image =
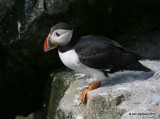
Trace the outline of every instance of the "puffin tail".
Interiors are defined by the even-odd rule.
[[[147,67],[143,66],[140,62],[136,61],[137,62],[131,63],[131,64],[119,67],[112,68],[108,73],[114,73],[118,71],[128,70],[135,71],[143,71],[148,72],[153,71]]]
[[[128,70],[137,71],[141,71],[150,72],[152,70],[150,69],[147,67],[146,67],[139,62],[137,61],[133,63],[122,67],[124,68],[122,69]]]

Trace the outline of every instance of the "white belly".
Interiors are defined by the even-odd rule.
[[[72,50],[68,51],[64,53],[61,53],[59,50],[59,56],[64,65],[73,70],[79,71],[80,70],[82,69],[80,68],[84,68],[83,64],[81,63],[77,54],[75,51],[76,50]]]
[[[90,68],[87,66],[81,63],[79,59],[78,55],[75,51],[74,49],[72,50],[70,50],[66,52],[62,53],[59,51],[58,54],[59,52],[59,56],[64,65],[71,69],[79,72],[82,73],[93,76],[94,80],[96,81],[100,81],[104,79],[105,79],[105,78],[104,74],[100,71],[96,69]]]

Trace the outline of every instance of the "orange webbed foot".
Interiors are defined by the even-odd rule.
[[[84,90],[81,95],[81,99],[82,103],[85,103],[86,101],[86,96],[89,91],[97,88],[100,87],[100,83],[102,82],[92,82],[89,86],[89,87]]]

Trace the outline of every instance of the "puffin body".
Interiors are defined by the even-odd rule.
[[[60,58],[64,65],[71,69],[79,72],[85,74],[89,75],[93,77],[93,81],[96,82],[98,82],[104,80],[106,77],[102,71],[94,68],[92,68],[84,64],[80,61],[79,56],[75,49],[74,49],[67,51],[62,53],[62,52],[59,51],[59,54]]]
[[[123,70],[144,71],[150,71],[150,69],[144,66],[139,62],[138,63],[139,58],[138,54],[132,51],[121,46],[121,45],[114,41],[104,37],[92,35],[88,36],[79,37],[70,25],[65,23],[59,23],[52,27],[50,32],[44,43],[44,51],[48,51],[57,47],[58,47],[59,51],[58,50],[59,56],[64,65],[73,70],[89,75],[93,77],[93,83],[91,83],[89,87],[82,92],[82,102],[85,102],[85,98],[88,91],[92,90],[99,87],[100,85],[100,81],[106,79],[108,73],[112,73]]]

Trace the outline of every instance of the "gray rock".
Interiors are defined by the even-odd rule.
[[[53,15],[54,14],[55,15],[60,13],[64,13],[69,9],[69,5],[73,3],[74,2],[76,2],[76,0],[67,0],[69,1],[61,0],[45,0],[46,4],[46,10],[48,14]]]
[[[159,112],[160,114],[160,70],[159,72],[160,65],[160,61],[142,61],[142,63],[153,70],[152,72],[146,72],[130,71],[118,72],[109,76],[106,81],[103,81],[101,87],[95,90],[90,91],[87,95],[87,104],[81,104],[81,91],[92,82],[92,78],[88,78],[84,75],[76,73],[69,78],[74,78],[75,76],[76,80],[72,82],[62,98],[59,103],[57,110],[56,118],[61,119],[142,119],[146,119],[150,118],[159,119],[160,117]]]
[[[8,11],[10,11],[11,10],[15,3],[15,0],[0,0],[0,12],[1,10],[0,15],[0,21],[1,23],[5,16],[6,18],[8,14],[7,15]]]
[[[53,81],[52,81],[50,94],[48,110],[47,118],[49,119],[53,119],[55,115],[57,106],[58,106],[60,99],[63,97],[64,93],[69,86],[70,83],[76,79],[74,75],[76,73],[74,72],[60,72],[56,74],[55,75]]]

